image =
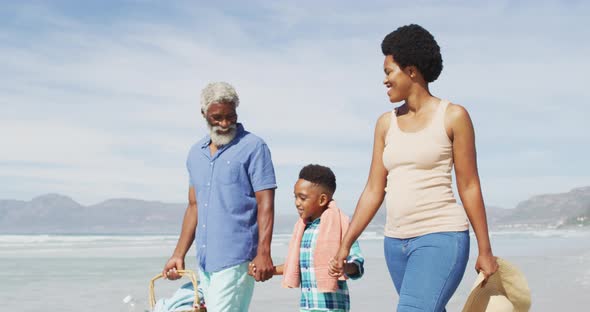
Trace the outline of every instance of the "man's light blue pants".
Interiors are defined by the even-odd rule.
[[[199,270],[200,287],[202,287],[208,312],[247,312],[252,298],[255,282],[254,278],[248,275],[248,262],[243,263],[217,272],[205,272]]]

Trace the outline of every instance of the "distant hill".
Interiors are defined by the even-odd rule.
[[[486,206],[486,211],[488,222],[489,225],[493,228],[502,220],[503,220],[509,216],[513,213],[514,209],[508,209],[500,207],[494,206]]]
[[[66,196],[57,194],[48,194],[34,198],[30,201],[8,200],[0,200],[0,233],[9,234],[61,234],[65,233],[90,234],[179,234],[186,204],[167,203],[134,199],[110,199],[95,205],[83,206]],[[524,229],[590,226],[590,187],[575,188],[568,193],[538,195],[519,203],[515,209],[505,209],[494,207],[487,207],[488,220],[492,229]],[[275,233],[290,233],[297,216],[294,211],[291,213],[275,214]],[[382,207],[366,231],[382,232],[385,221],[386,209]]]
[[[183,215],[186,208],[186,204],[172,204],[153,201],[147,201],[132,199],[111,199],[92,206],[83,206],[66,196],[55,194],[47,194],[28,201],[0,200],[0,233],[89,233],[179,233]]]
[[[590,187],[586,187],[576,188],[566,193],[538,195],[519,203],[514,209],[507,209],[500,214],[493,215],[494,219],[491,223],[493,227],[501,229],[513,229],[556,228],[590,226]]]

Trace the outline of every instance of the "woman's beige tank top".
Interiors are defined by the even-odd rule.
[[[469,229],[469,224],[464,209],[457,203],[453,194],[451,172],[453,165],[453,156],[452,143],[448,137],[444,123],[444,118],[449,102],[443,99],[433,117],[425,128],[416,132],[404,132],[398,127],[395,109],[391,115],[391,124],[385,139],[385,146],[383,154],[383,163],[388,172],[385,198],[387,211],[387,216],[384,234],[389,237],[400,238],[409,238],[437,232],[462,231]]]

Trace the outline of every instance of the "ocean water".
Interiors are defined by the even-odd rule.
[[[0,235],[0,311],[148,311],[148,288],[150,279],[158,273],[174,248],[177,236],[46,235]],[[527,277],[532,294],[533,305],[531,311],[590,311],[590,231],[554,231],[491,233],[494,253],[518,266]],[[398,299],[383,260],[383,237],[376,233],[365,233],[359,241],[366,259],[365,276],[359,280],[350,282],[352,311],[394,311]],[[250,311],[297,311],[299,291],[295,289],[282,289],[278,277],[257,285]],[[472,236],[471,255],[466,274],[458,290],[447,306],[447,311],[460,311],[475,279],[474,261],[478,251],[475,240]],[[273,237],[273,258],[276,264],[282,263],[286,254],[289,235],[280,234]],[[170,296],[184,281],[170,281],[158,280],[155,286],[156,298]],[[187,256],[187,268],[197,267],[192,249]],[[130,300],[132,304],[122,302],[125,297]]]

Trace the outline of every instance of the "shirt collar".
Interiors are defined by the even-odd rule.
[[[306,226],[310,226],[319,224],[320,223],[320,219],[322,218],[316,218],[315,220],[311,221],[307,221],[305,222]]]

